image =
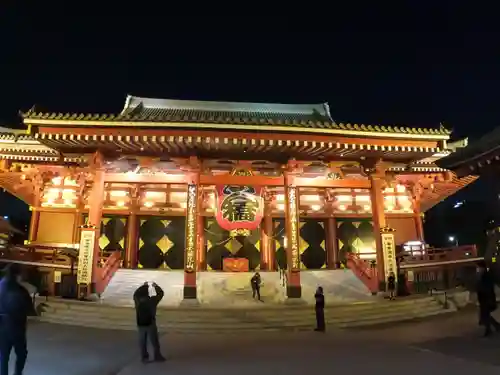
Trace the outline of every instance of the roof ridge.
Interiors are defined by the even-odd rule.
[[[214,112],[253,112],[295,114],[310,114],[317,112],[323,116],[327,117],[331,120],[328,103],[300,104],[268,103],[216,101],[198,100],[189,100],[167,99],[139,97],[128,95],[125,104],[124,110],[130,110],[141,104],[146,108],[180,110],[198,110]]]

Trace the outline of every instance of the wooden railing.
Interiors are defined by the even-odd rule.
[[[119,251],[116,251],[109,255],[104,263],[101,268],[99,268],[100,273],[98,282],[96,284],[96,294],[102,294],[117,270],[120,268],[121,262],[121,255]]]
[[[400,268],[411,268],[418,265],[422,267],[429,266],[438,266],[445,263],[461,263],[471,261],[471,262],[476,261],[478,257],[477,253],[477,249],[475,245],[464,245],[466,246],[461,246],[445,248],[431,248],[427,249],[420,254],[409,254],[400,256]]]
[[[379,285],[378,284],[378,276],[376,268],[372,266],[367,262],[360,258],[358,254],[352,253],[347,253],[346,256],[347,267],[353,271],[355,275],[359,278],[372,293],[378,292]]]
[[[55,249],[47,250],[49,249],[34,251],[36,249],[14,246],[1,250],[0,253],[0,259],[7,262],[17,262],[26,264],[30,264],[47,267],[62,268],[71,268],[72,262],[70,257],[60,253]]]

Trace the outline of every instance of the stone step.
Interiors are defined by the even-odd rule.
[[[175,333],[213,333],[236,332],[272,331],[298,331],[311,330],[314,325],[314,317],[296,322],[290,322],[286,321],[280,322],[240,322],[229,324],[225,322],[211,323],[202,322],[181,324],[177,323],[158,322],[160,332]],[[396,313],[376,316],[353,318],[349,320],[335,320],[327,319],[327,326],[335,328],[352,328],[397,322],[438,315],[446,313],[451,313],[453,311],[441,309],[437,310],[432,308],[409,314]],[[131,331],[136,330],[134,321],[122,322],[110,319],[82,319],[82,317],[70,317],[50,316],[39,319],[42,321],[59,324],[89,327],[105,329],[126,330]]]
[[[201,319],[210,321],[217,320],[231,321],[252,320],[280,321],[285,320],[299,320],[305,317],[309,318],[314,316],[314,311],[312,308],[304,309],[297,309],[291,308],[288,310],[279,311],[273,310],[255,310],[251,311],[237,310],[224,310],[210,311],[206,309],[200,309],[187,311],[161,310],[158,311],[158,319],[180,322],[195,322]],[[333,308],[325,310],[325,315],[326,319],[333,318],[344,318],[370,316],[375,316],[401,312],[405,314],[414,310],[418,310],[424,308],[433,308],[438,310],[443,308],[439,303],[433,300],[424,300],[411,304],[401,304],[395,303],[382,306],[378,304],[360,309],[355,307],[344,306],[338,309]],[[134,319],[135,315],[135,311],[131,308],[118,308],[110,309],[104,308],[100,305],[95,305],[80,307],[76,309],[49,305],[45,310],[44,315],[77,316],[82,315],[95,318],[104,317],[108,317],[117,320],[127,320]]]
[[[176,312],[184,314],[198,313],[201,309],[207,315],[227,314],[228,311],[234,311],[234,313],[264,314],[267,312],[280,311],[280,314],[293,314],[297,311],[312,311],[312,307],[304,304],[290,305],[267,304],[257,302],[251,307],[227,307],[221,308],[204,305],[196,305],[184,307],[158,307],[159,313]],[[418,306],[422,304],[433,303],[437,303],[433,297],[421,297],[417,298],[404,298],[393,301],[383,300],[378,299],[368,302],[326,305],[325,313],[332,311],[337,313],[346,310],[359,312],[377,309],[389,309],[400,308],[406,306]],[[119,306],[96,302],[86,302],[58,299],[51,299],[48,301],[41,300],[41,302],[47,304],[49,309],[66,309],[74,311],[79,310],[87,310],[97,308],[104,313],[129,313],[133,312],[133,306]]]
[[[191,333],[200,332],[231,332],[265,330],[310,330],[315,321],[314,312],[311,308],[306,309],[291,307],[287,310],[281,309],[265,309],[248,311],[232,310],[189,309],[182,311],[159,311],[158,320],[159,330],[167,332]],[[406,320],[452,312],[455,308],[445,309],[432,298],[420,298],[413,300],[411,304],[406,301],[395,301],[375,303],[360,310],[358,305],[352,305],[342,306],[343,310],[329,309],[325,315],[325,320],[329,326],[344,328],[367,326]],[[66,302],[66,303],[55,302],[42,316],[39,320],[53,323],[110,329],[129,330],[135,330],[135,317],[133,309],[122,307],[118,308],[89,303]],[[189,311],[189,315],[184,314]]]
[[[212,327],[245,324],[268,324],[291,325],[304,323],[314,320],[314,313],[308,313],[284,318],[279,316],[264,316],[257,318],[243,315],[239,316],[221,316],[214,320],[210,320],[201,314],[195,319],[175,319],[176,317],[163,316],[159,315],[157,319],[159,325],[164,324],[168,326],[177,325],[184,325],[199,326],[206,325],[209,320]],[[397,310],[382,312],[374,312],[369,314],[342,316],[329,315],[325,316],[325,320],[331,323],[345,323],[363,321],[370,321],[370,320],[396,316],[411,316],[417,313],[424,313],[444,310],[441,306],[429,305],[412,311],[404,310]],[[133,324],[135,321],[135,315],[117,317],[117,316],[104,315],[94,312],[74,314],[68,311],[62,312],[50,313],[48,316],[63,320],[67,320],[105,322],[111,323],[116,322],[126,324]]]

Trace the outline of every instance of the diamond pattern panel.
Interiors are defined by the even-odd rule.
[[[306,269],[320,269],[326,267],[325,232],[324,222],[322,220],[314,219],[303,219],[300,223],[300,238],[299,249],[301,260],[301,268]]]
[[[311,219],[302,219],[300,225],[299,251],[301,259],[301,269],[318,269],[326,267],[326,253],[325,246],[326,238],[323,220]],[[280,268],[286,268],[287,264],[285,241],[285,220],[281,218],[273,219],[273,225],[274,229],[273,234],[276,257],[276,262]]]
[[[373,230],[373,224],[371,220],[367,218],[365,219],[349,219],[337,218],[337,234],[339,254],[339,260],[345,260],[345,254],[349,252],[362,253],[367,251],[374,251],[375,245],[375,240]]]
[[[214,218],[205,218],[205,237],[207,252],[206,257],[207,265],[207,269],[212,270],[223,270],[223,259],[227,257],[244,258],[248,259],[249,263],[250,270],[258,270],[260,266],[260,229],[253,230],[249,236],[239,236],[231,238],[228,231],[221,228]]]
[[[152,269],[162,268],[173,269],[183,269],[184,263],[185,231],[185,217],[157,217],[149,216],[140,218],[139,225],[138,258],[139,268]]]
[[[127,232],[127,217],[123,216],[105,215],[101,220],[100,237],[98,241],[102,256],[109,252],[114,251],[120,251],[123,259],[126,242]],[[88,215],[84,215],[84,222],[88,224]]]

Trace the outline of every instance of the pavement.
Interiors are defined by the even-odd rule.
[[[497,374],[500,369],[500,335],[482,339],[475,311],[467,310],[455,314],[442,316],[429,320],[353,330],[330,330],[324,334],[314,332],[280,333],[257,332],[249,334],[193,335],[164,335],[161,339],[163,351],[167,358],[165,363],[151,363],[144,365],[139,360],[136,335],[132,332],[99,330],[41,323],[33,323],[29,329],[29,356],[25,375],[119,375],[160,374],[207,375],[234,372],[243,375],[257,373],[261,375],[284,373],[291,375],[315,371],[361,373],[369,371],[386,375],[397,374],[413,375],[432,370],[459,375],[479,371],[483,374]]]

